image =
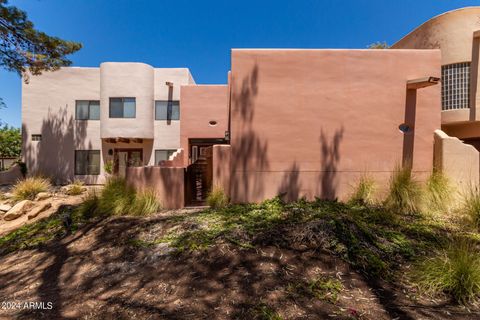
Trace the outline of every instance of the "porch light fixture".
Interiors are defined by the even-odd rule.
[[[407,81],[407,89],[417,89],[426,87],[438,84],[441,78],[437,77],[430,76],[428,77],[420,78]]]

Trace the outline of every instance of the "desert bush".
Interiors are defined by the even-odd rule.
[[[13,187],[12,191],[14,199],[18,201],[23,200],[34,200],[37,194],[41,192],[45,192],[49,190],[51,186],[51,184],[49,180],[45,178],[39,177],[30,177],[18,181]]]
[[[154,192],[150,190],[146,190],[136,194],[135,200],[132,207],[131,213],[135,215],[144,216],[149,215],[155,213],[160,209],[160,205],[158,201]]]
[[[375,181],[371,177],[367,175],[363,175],[358,182],[350,199],[350,203],[356,204],[367,205],[374,203],[374,195],[376,188]]]
[[[426,182],[424,195],[425,199],[424,206],[427,211],[440,212],[445,212],[449,211],[453,201],[453,194],[454,190],[449,181],[447,177],[438,171],[434,170]]]
[[[391,175],[388,195],[385,201],[385,206],[390,209],[399,213],[404,213],[408,214],[419,213],[422,201],[422,189],[420,183],[414,178],[410,169],[397,167]]]
[[[456,240],[451,243],[449,247],[439,252],[434,256],[420,262],[414,272],[414,278],[425,293],[435,295],[443,293],[448,295],[456,301],[460,303],[467,303],[472,301],[480,295],[480,254],[473,244],[465,240]]]
[[[110,177],[107,181],[103,189],[99,195],[93,193],[89,195],[79,208],[81,214],[88,217],[93,216],[129,215],[148,215],[156,212],[159,210],[160,206],[153,191],[147,191],[137,192],[134,187],[128,185],[123,178],[115,177]]]
[[[221,187],[217,186],[215,186],[210,192],[207,197],[207,203],[210,207],[214,209],[218,209],[226,207],[228,204],[229,200],[224,191]]]
[[[107,174],[111,174],[113,173],[113,169],[114,165],[112,160],[109,160],[105,162],[104,166],[104,170]]]
[[[82,194],[85,189],[84,188],[84,184],[82,181],[78,180],[74,180],[74,182],[70,185],[69,186],[66,192],[66,194],[71,195],[78,195]]]
[[[472,187],[471,186],[464,196],[464,199],[462,208],[463,212],[467,214],[472,220],[472,221],[476,227],[480,227],[480,192],[478,188]]]

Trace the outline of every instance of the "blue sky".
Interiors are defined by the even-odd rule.
[[[480,5],[480,1],[442,0],[403,0],[399,1],[383,0],[279,0],[271,1],[253,0],[229,1],[159,0],[155,1],[131,0],[100,1],[88,0],[10,0],[10,4],[15,5],[25,10],[38,29],[53,35],[83,43],[83,49],[71,57],[74,66],[97,66],[104,61],[125,61],[144,62],[157,67],[189,67],[197,83],[225,83],[230,64],[230,48],[363,48],[376,41],[385,41],[392,44],[421,23],[436,15],[449,10],[466,6]],[[20,109],[21,105],[21,80],[16,74],[0,70],[0,94],[8,108],[0,111],[0,118],[11,125],[19,127],[21,123]]]

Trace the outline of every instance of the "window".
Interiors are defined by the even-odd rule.
[[[177,150],[172,150],[167,149],[163,150],[155,150],[155,165],[159,165],[161,161],[165,161],[169,159],[169,157]]]
[[[75,175],[100,175],[100,150],[75,150]]]
[[[110,118],[135,118],[136,114],[136,98],[110,98],[110,105],[109,112]]]
[[[32,134],[31,139],[32,137],[32,141],[41,141],[42,139],[42,135],[38,134]]]
[[[169,100],[171,101],[155,101],[155,120],[180,120],[180,110],[179,101],[173,101]]]
[[[470,65],[469,61],[464,63],[459,63],[442,66],[442,82],[441,86],[442,110],[462,109],[470,107],[469,101],[470,99]]]
[[[100,102],[96,100],[77,100],[76,103],[76,120],[100,120]]]

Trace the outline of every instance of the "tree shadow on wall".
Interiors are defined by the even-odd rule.
[[[343,139],[344,131],[343,125],[341,128],[336,130],[331,138],[329,136],[322,128],[319,139],[320,145],[321,165],[318,179],[320,182],[320,190],[317,190],[317,194],[323,199],[336,199],[338,186],[338,165],[340,161],[340,145]]]
[[[75,121],[72,116],[68,112],[68,106],[62,107],[56,112],[49,111],[47,117],[43,120],[40,132],[33,132],[24,123],[22,126],[22,131],[24,147],[24,158],[29,174],[34,175],[42,175],[51,178],[53,183],[58,184],[62,184],[67,183],[73,179],[74,169],[74,159],[75,149],[88,150],[92,148],[91,141],[87,145],[85,142],[88,121]],[[30,135],[41,134],[41,141],[31,141]]]
[[[300,195],[301,185],[299,178],[300,174],[300,169],[298,165],[295,161],[290,167],[284,174],[278,192],[279,195],[284,201],[289,202],[294,201],[298,199]]]
[[[253,122],[255,114],[254,105],[255,98],[258,94],[258,86],[259,70],[256,63],[250,74],[241,81],[241,88],[239,93],[234,92],[232,96],[233,104],[235,108],[232,110],[234,117],[241,120],[233,124],[233,134],[240,132],[239,136],[232,136],[232,161],[235,165],[232,168],[232,172],[231,195],[234,202],[242,202],[262,199],[264,192],[264,178],[261,173],[269,170],[269,163],[267,158],[268,144],[258,133],[256,127]],[[235,87],[235,79],[232,79],[232,87]]]

